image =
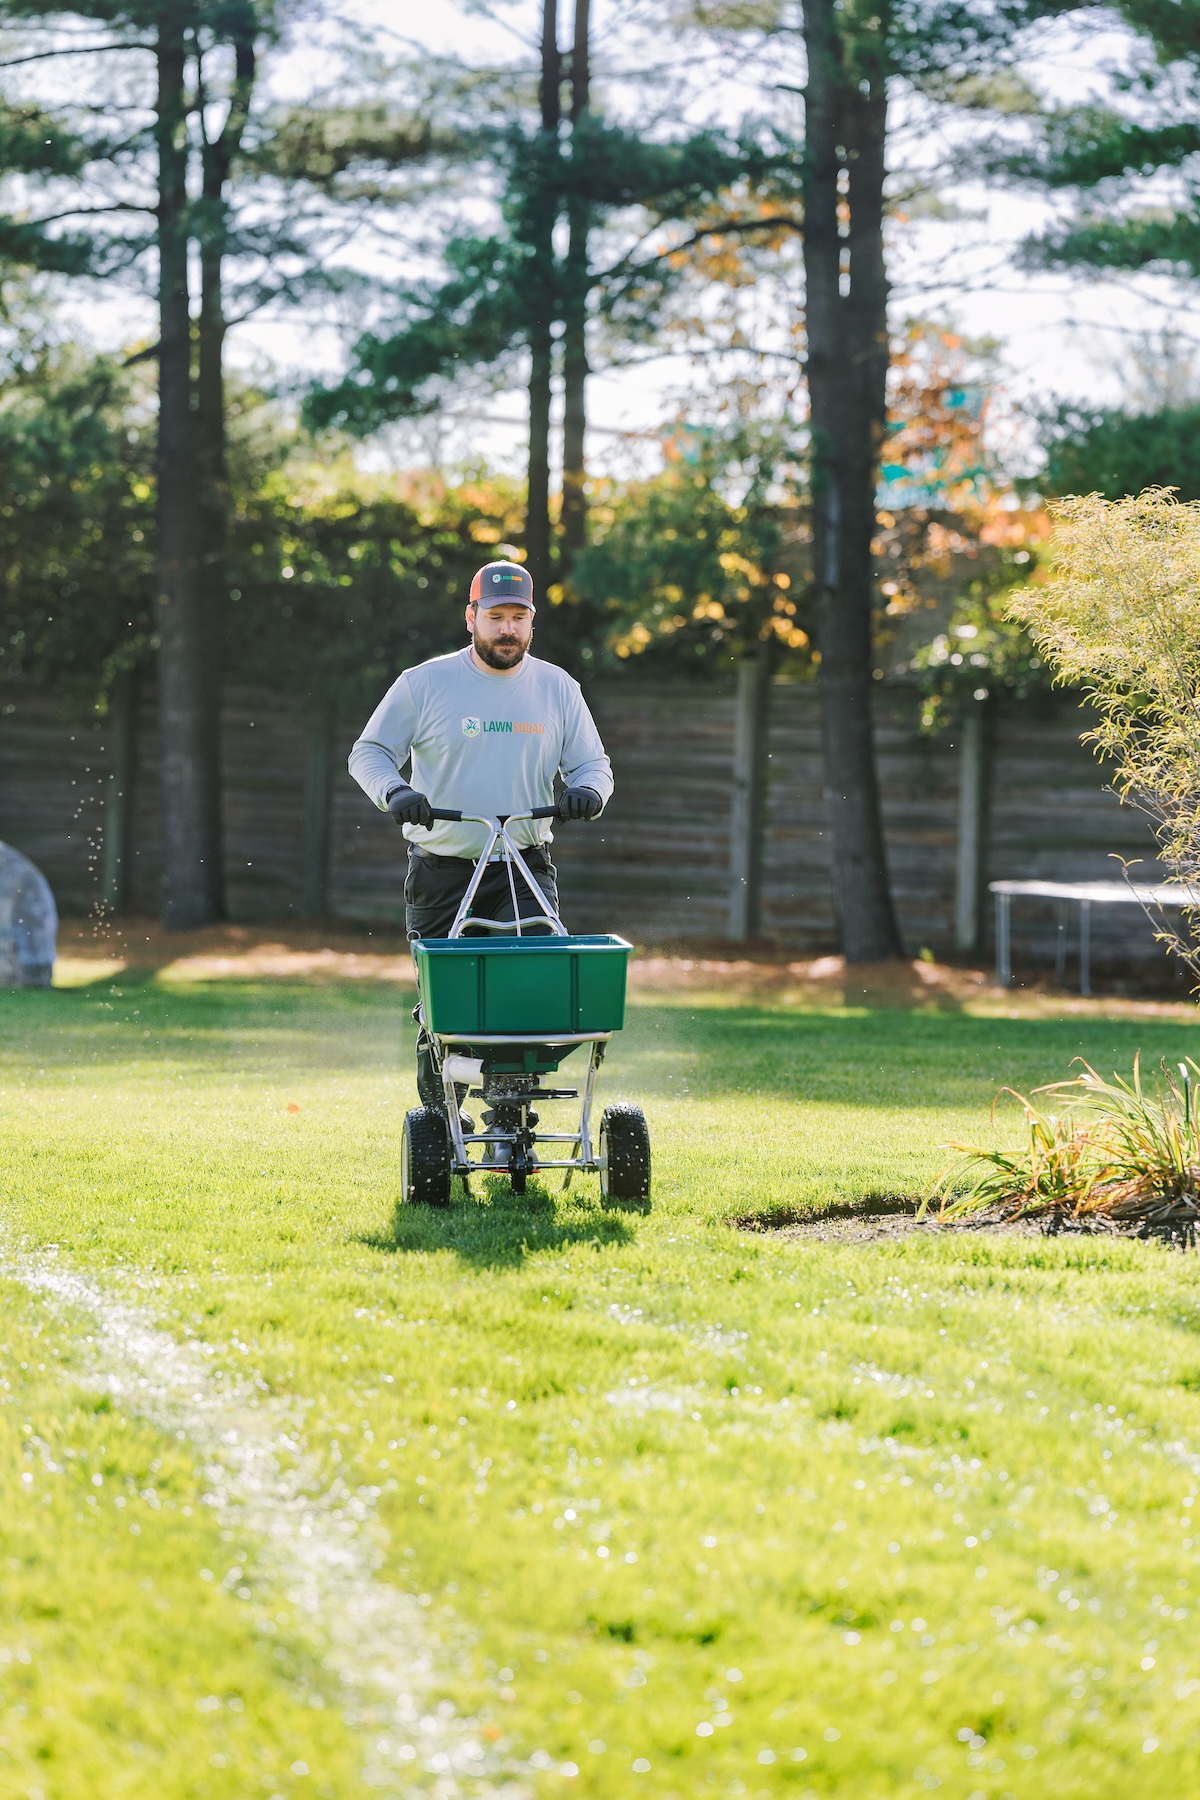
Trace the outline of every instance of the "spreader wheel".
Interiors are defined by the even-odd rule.
[[[603,1200],[647,1201],[650,1195],[651,1177],[651,1154],[649,1133],[644,1113],[635,1105],[622,1103],[606,1107],[601,1119],[599,1135],[599,1154],[601,1193]]]
[[[420,1107],[408,1111],[404,1122],[401,1169],[402,1198],[405,1204],[424,1204],[444,1207],[450,1203],[451,1175],[451,1147],[446,1117],[439,1109]]]

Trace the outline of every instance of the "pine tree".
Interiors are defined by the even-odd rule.
[[[219,732],[228,521],[224,363],[230,265],[235,262],[242,313],[287,291],[295,299],[323,278],[321,258],[285,202],[248,231],[236,219],[238,196],[267,177],[277,191],[281,166],[295,161],[299,139],[314,153],[326,121],[318,107],[284,113],[277,133],[260,115],[247,145],[262,50],[278,36],[277,0],[0,0],[0,21],[22,31],[22,66],[67,53],[62,24],[83,20],[95,28],[79,51],[93,77],[87,104],[73,109],[79,117],[115,120],[106,142],[97,133],[85,156],[64,137],[55,139],[54,163],[35,172],[68,179],[43,190],[48,218],[68,219],[72,229],[0,220],[0,257],[136,282],[145,260],[152,262],[159,328],[155,342],[139,355],[157,361],[159,394],[156,481],[158,568],[156,594],[164,853],[163,917],[170,927],[188,928],[220,916],[223,907]],[[69,178],[87,168],[103,181],[108,158],[112,204],[69,192]],[[340,142],[325,163],[342,168],[380,128],[365,118],[354,142]],[[12,106],[0,115],[0,173],[7,131],[19,151],[22,113]],[[140,91],[143,120],[128,126],[128,97]],[[287,257],[286,278],[271,268],[277,255]],[[311,278],[295,274],[307,257]]]
[[[73,178],[109,154],[111,146],[106,136],[74,132],[53,113],[35,104],[21,104],[0,99],[0,181],[7,176],[21,176],[36,182]],[[89,237],[30,219],[0,212],[0,280],[33,272],[56,274],[83,274],[92,266],[92,244]]]
[[[164,862],[163,919],[172,928],[189,928],[220,917],[223,907],[219,756],[224,514],[222,359],[225,315],[220,292],[226,243],[226,187],[245,121],[254,77],[255,41],[270,27],[270,0],[1,0],[0,22],[46,33],[45,56],[62,50],[56,38],[64,19],[89,21],[97,30],[86,54],[105,62],[120,84],[134,70],[154,83],[146,99],[147,120],[110,148],[114,163],[137,172],[148,190],[141,224],[123,236],[103,214],[137,217],[138,207],[124,198],[114,207],[79,203],[72,216],[92,239],[91,264],[135,262],[149,249],[156,258],[158,413],[156,472],[158,566],[156,592]],[[214,136],[208,127],[215,102],[209,70],[229,52],[234,62],[224,124]],[[198,331],[194,331],[189,249],[198,240],[201,266]],[[195,153],[192,123],[198,120],[200,136],[199,200],[190,186]],[[93,89],[101,110],[103,89],[97,82]]]
[[[1034,125],[1034,143],[996,158],[993,166],[1025,183],[1074,198],[1074,205],[1064,218],[1026,243],[1026,259],[1035,266],[1095,272],[1156,270],[1200,279],[1200,189],[1195,158],[1200,157],[1200,0],[1119,0],[1112,10],[1132,34],[1126,68],[1109,67],[1110,95],[1106,102],[1040,109],[1026,123]]]
[[[209,128],[205,56],[198,50],[195,57],[196,112],[200,138],[200,198],[191,210],[191,232],[198,246],[200,294],[194,330],[196,355],[190,372],[196,490],[197,576],[196,606],[202,633],[203,742],[200,751],[201,777],[206,786],[201,803],[215,851],[215,878],[204,883],[214,917],[223,910],[222,867],[220,717],[228,578],[229,481],[227,464],[224,359],[227,326],[225,289],[230,227],[229,183],[249,120],[258,66],[258,42],[263,25],[253,0],[225,0],[219,45],[234,60],[224,116],[216,130]]]
[[[784,87],[803,98],[804,328],[809,415],[815,601],[827,811],[832,833],[835,902],[843,951],[851,963],[896,957],[901,950],[888,876],[872,732],[875,488],[885,424],[889,352],[888,285],[884,236],[891,91],[899,83],[953,100],[964,84],[1012,61],[1021,30],[1038,18],[1071,9],[1047,0],[783,0],[755,10],[704,0],[694,14],[707,27],[743,34],[749,25],[774,52],[772,63],[803,53],[803,81]]]
[[[593,104],[588,0],[576,0],[573,49],[559,49],[557,0],[544,0],[535,121],[519,109],[505,127],[474,132],[475,155],[496,171],[501,188],[499,229],[488,235],[462,234],[444,244],[445,278],[398,289],[393,299],[399,329],[365,333],[353,347],[350,370],[342,382],[313,393],[307,416],[364,434],[391,420],[435,410],[463,376],[512,379],[523,364],[531,398],[525,552],[539,592],[564,575],[586,536],[584,447],[590,310],[601,305],[610,330],[646,332],[683,277],[677,255],[633,243],[604,266],[594,266],[589,249],[595,227],[624,209],[639,209],[645,226],[698,218],[733,183],[759,184],[789,159],[770,134],[699,131],[665,141],[606,121]],[[552,383],[556,365],[555,327],[561,324],[564,395],[563,541],[556,556],[550,516],[550,428]],[[746,217],[706,218],[705,231],[770,232],[773,220],[749,205]],[[566,253],[555,253],[555,225],[563,219],[569,226]],[[568,78],[570,100],[564,121],[561,93]],[[458,141],[461,156],[471,135],[464,126]]]
[[[563,344],[563,452],[561,514],[562,536],[561,559],[563,573],[568,574],[572,563],[586,544],[585,443],[586,426],[586,381],[588,373],[587,308],[589,282],[591,210],[588,199],[575,180],[567,199],[568,243],[564,262],[562,286]],[[575,0],[574,30],[570,64],[571,98],[571,174],[576,176],[586,161],[590,118],[590,0]]]

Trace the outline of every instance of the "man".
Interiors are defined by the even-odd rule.
[[[402,827],[410,848],[404,898],[409,939],[447,936],[488,835],[482,826],[433,820],[434,807],[488,816],[509,815],[552,804],[555,775],[565,783],[556,814],[561,820],[596,818],[614,791],[611,766],[578,684],[558,667],[528,655],[535,615],[532,578],[522,566],[500,560],[486,565],[473,576],[465,618],[471,644],[459,652],[431,659],[403,673],[387,693],[351,751],[348,769],[370,798]],[[557,912],[556,874],[547,848],[552,838],[549,820],[527,820],[512,826],[512,834],[547,899]],[[508,874],[502,862],[494,858],[471,904],[474,915],[501,920],[513,918]],[[424,1032],[418,1041],[418,1084],[423,1104],[441,1106],[444,1098]],[[517,896],[523,914],[534,908],[534,900],[517,877]],[[411,782],[400,773],[411,757]]]

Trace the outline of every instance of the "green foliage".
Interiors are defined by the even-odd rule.
[[[680,430],[668,444],[668,464],[661,474],[645,481],[599,487],[591,513],[594,541],[576,562],[570,588],[586,601],[599,624],[604,656],[652,675],[676,670],[699,674],[721,672],[762,644],[797,657],[808,667],[806,568],[798,549],[806,527],[797,494],[798,471],[778,435],[740,425],[730,432]]]
[[[298,105],[273,113],[270,131],[245,149],[244,159],[256,172],[287,182],[303,182],[335,196],[357,199],[379,197],[366,191],[371,168],[393,169],[421,163],[434,153],[453,154],[459,145],[435,131],[429,120],[416,112],[396,114],[379,100],[353,107]]]
[[[0,98],[0,177],[17,176],[28,180],[60,180],[65,177],[78,177],[88,166],[108,156],[114,147],[103,135],[73,131],[62,120],[35,104],[14,104]],[[65,274],[82,274],[95,264],[92,239],[76,231],[63,230],[57,221],[49,227],[28,216],[28,206],[21,204],[14,213],[0,213],[0,267],[9,279],[18,271],[25,275],[30,271]]]
[[[395,309],[405,321],[403,329],[385,335],[365,333],[356,342],[350,372],[336,385],[314,389],[306,400],[305,417],[316,427],[334,425],[363,436],[392,419],[422,415],[435,409],[444,397],[446,380],[472,374],[499,375],[524,341],[529,321],[526,257],[524,248],[504,237],[465,237],[451,239],[442,250],[449,276],[442,283],[424,283],[395,293]]]
[[[1200,500],[1200,406],[1187,405],[1139,413],[1065,406],[1043,423],[1043,438],[1047,451],[1047,467],[1041,484],[1048,493],[1058,495],[1098,493],[1110,501],[1137,494],[1146,488],[1173,489],[1180,500]]]
[[[1200,118],[1195,107],[1200,69],[1200,7],[1195,0],[1122,0],[1114,10],[1133,35],[1133,45],[1124,67],[1109,66],[1110,99],[1044,111],[1033,144],[999,155],[995,165],[1021,182],[1058,192],[1074,190],[1075,212],[1026,242],[1025,257],[1032,266],[1087,269],[1162,270],[1193,279],[1200,273],[1200,226],[1190,165],[1200,149]],[[1162,175],[1183,172],[1183,183],[1164,187]]]
[[[974,705],[1002,696],[1024,701],[1050,685],[1050,672],[1025,628],[1010,615],[1010,603],[1015,589],[1009,572],[1001,570],[993,586],[981,579],[968,584],[953,608],[948,628],[914,653],[908,666],[922,695],[922,728],[928,732],[942,729]]]
[[[658,142],[589,113],[573,127],[571,156],[544,133],[515,122],[504,132],[476,135],[479,163],[495,170],[500,188],[501,232],[452,236],[443,246],[444,278],[396,289],[392,302],[393,330],[364,333],[354,347],[348,374],[334,386],[313,389],[305,413],[313,424],[335,424],[362,436],[391,420],[427,412],[440,404],[448,383],[469,376],[488,381],[503,375],[526,346],[539,320],[561,317],[567,297],[568,271],[557,263],[548,269],[541,249],[542,231],[573,199],[582,199],[600,227],[625,208],[640,208],[643,223],[700,218],[726,187],[780,179],[794,152],[768,133],[747,131],[741,138],[707,130],[673,142]],[[647,330],[684,275],[684,262],[675,255],[638,254],[636,238],[632,250],[584,276],[611,328],[628,337]],[[716,233],[734,221],[705,217],[709,230]]]
[[[1099,182],[1141,175],[1150,169],[1178,168],[1200,151],[1200,123],[1182,120],[1153,125],[1131,120],[1101,106],[1089,105],[1042,114],[1043,135],[1023,166],[1017,161],[1013,166],[1031,175],[1038,174],[1051,188],[1091,188]]]
[[[514,486],[482,476],[450,485],[433,476],[394,480],[362,476],[345,453],[282,427],[277,409],[253,391],[230,383],[232,516],[226,678],[325,698],[348,708],[371,706],[402,667],[464,642],[463,614],[471,573],[517,533],[521,514]],[[40,350],[19,358],[0,391],[0,678],[23,676],[48,684],[74,705],[101,704],[115,671],[152,660],[155,536],[154,416],[142,368],[127,370],[107,359],[87,360],[72,350]]]
[[[131,666],[147,654],[152,631],[154,417],[143,380],[106,357],[90,361],[71,350],[50,348],[22,356],[0,387],[0,678],[21,674],[45,681],[76,698],[89,699],[104,689],[117,669]]]
[[[895,0],[885,9],[870,0],[844,0],[837,8],[847,53],[864,62],[872,57],[882,37],[892,70],[919,85],[929,85],[937,98],[947,95],[957,103],[956,88],[991,74],[1022,28],[1073,9],[1061,0],[991,0],[985,5],[975,0]],[[794,13],[784,0],[676,0],[675,15],[703,27],[732,33],[755,32],[770,36],[794,29]],[[966,104],[978,103],[970,87]]]
[[[515,486],[483,477],[448,487],[436,477],[376,480],[358,475],[348,457],[318,460],[300,443],[291,458],[238,500],[231,531],[229,671],[234,678],[320,697],[346,708],[371,708],[402,668],[465,643],[464,613],[471,574],[517,531],[521,514]]]
[[[1117,217],[1091,213],[1046,234],[1028,247],[1025,260],[1034,265],[1054,268],[1117,269],[1129,271],[1158,270],[1195,279],[1200,273],[1200,221],[1189,215]]]

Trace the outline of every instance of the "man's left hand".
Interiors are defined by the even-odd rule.
[[[560,797],[557,812],[560,820],[589,820],[595,818],[602,810],[603,802],[600,796],[593,790],[584,786],[567,788]]]

